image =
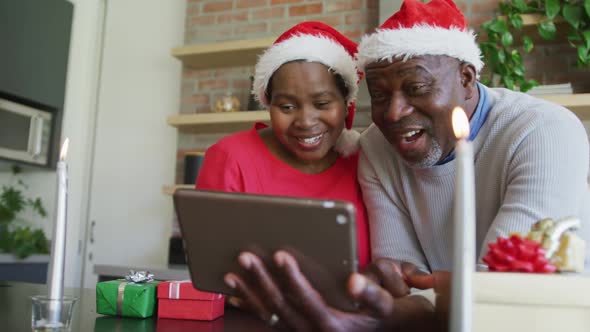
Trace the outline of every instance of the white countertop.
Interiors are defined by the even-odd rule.
[[[474,324],[474,331],[481,332],[520,332],[524,331],[547,332],[561,331],[566,332],[590,332],[590,279],[589,275],[571,274],[550,274],[546,275],[538,274],[516,273],[476,272],[474,276],[474,293],[475,297]]]

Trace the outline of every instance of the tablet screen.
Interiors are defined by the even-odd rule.
[[[348,278],[357,268],[355,210],[353,203],[340,201],[270,196],[236,193],[218,192],[186,189],[175,191],[174,202],[185,245],[190,274],[193,284],[197,289],[234,295],[233,290],[224,284],[223,277],[228,272],[241,272],[237,257],[241,251],[250,251],[258,255],[272,268],[271,258],[273,253],[280,249],[288,251],[296,257],[302,271],[330,305],[343,310],[351,310],[355,308],[347,295],[346,284]]]

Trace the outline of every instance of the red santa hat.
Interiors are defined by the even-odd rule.
[[[352,41],[331,27],[323,23],[308,21],[296,25],[282,34],[260,57],[256,66],[252,93],[259,101],[263,105],[268,108],[271,104],[266,93],[269,81],[276,70],[285,63],[297,60],[304,60],[308,62],[317,62],[323,64],[342,77],[348,90],[348,94],[345,98],[348,108],[348,112],[345,122],[346,128],[341,135],[335,147],[340,154],[346,156],[358,150],[358,144],[359,132],[352,130],[355,108],[355,103],[358,90],[358,84],[361,74],[357,69],[354,57],[357,51],[357,44]]]
[[[475,39],[476,37],[473,31],[467,28],[465,18],[452,0],[433,0],[426,4],[416,0],[404,0],[400,10],[388,19],[373,33],[363,37],[359,45],[358,66],[362,71],[369,63],[401,57],[405,60],[414,56],[425,55],[445,55],[473,64],[478,74],[484,66],[481,57],[481,52]]]

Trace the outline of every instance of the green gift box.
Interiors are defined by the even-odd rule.
[[[96,303],[97,313],[105,315],[144,318],[151,317],[155,311],[156,297],[158,281],[154,281],[138,283],[129,282],[126,280],[122,279],[96,283]]]

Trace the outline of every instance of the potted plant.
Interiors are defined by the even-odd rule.
[[[11,184],[2,185],[0,191],[0,277],[4,279],[38,282],[45,282],[49,257],[49,243],[42,229],[31,226],[31,222],[24,217],[25,214],[42,217],[46,217],[46,211],[40,198],[29,198],[25,193],[27,186],[20,177],[21,169],[13,165]]]
[[[567,43],[577,49],[577,66],[590,67],[590,0],[512,0],[499,3],[499,11],[502,16],[493,19],[482,24],[480,32],[482,39],[480,47],[490,75],[481,79],[485,84],[500,85],[513,90],[527,91],[538,84],[535,80],[527,79],[523,62],[523,55],[531,52],[534,47],[533,38],[523,30],[524,17],[533,17],[537,33],[542,39],[549,40],[555,39],[559,29],[567,29]],[[514,36],[515,32],[522,36],[522,41],[516,45]],[[565,24],[555,24],[563,21]]]

